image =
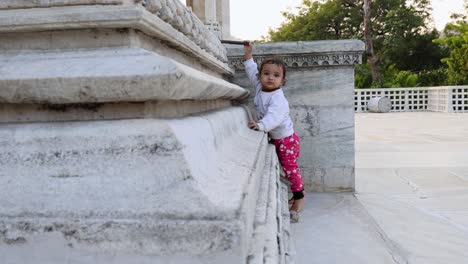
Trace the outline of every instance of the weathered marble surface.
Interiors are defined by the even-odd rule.
[[[290,258],[295,254],[294,248],[291,242],[291,232],[288,203],[288,190],[285,184],[280,180],[279,167],[274,147],[270,143],[266,159],[266,166],[265,171],[259,183],[259,198],[254,202],[257,204],[254,221],[254,230],[253,239],[250,250],[249,256],[246,262],[247,264],[268,263],[275,263],[282,264],[295,262]]]
[[[213,16],[212,14],[213,21],[209,21],[214,24],[210,26],[210,22],[204,24],[197,16],[193,15],[191,11],[184,6],[180,0],[168,0],[162,1],[154,0],[144,1],[143,4],[147,10],[156,15],[168,23],[173,27],[185,35],[203,48],[215,54],[221,60],[226,61],[226,51],[219,40],[220,34],[219,30],[220,30],[218,22],[216,22],[216,2],[210,3],[206,3],[206,9],[212,9]],[[212,31],[210,27],[214,27]]]
[[[68,6],[44,8],[33,8],[4,10],[0,10],[0,33],[13,33],[36,32],[63,30],[88,29],[132,29],[141,31],[147,35],[152,37],[171,46],[174,50],[178,50],[188,54],[198,59],[204,64],[220,73],[229,75],[233,74],[226,64],[227,60],[226,55],[226,51],[218,39],[210,33],[196,17],[192,18],[198,21],[199,26],[194,29],[197,31],[190,34],[186,34],[178,29],[158,16],[149,12],[141,5],[86,5],[82,6]],[[184,7],[185,12],[190,12]],[[133,45],[139,44],[134,41]]]
[[[297,249],[296,264],[314,263],[327,264],[345,263],[426,264],[447,263],[464,264],[468,258],[468,207],[467,203],[468,195],[468,114],[449,114],[425,112],[415,113],[356,114],[356,191],[355,195],[342,193],[311,193],[306,198],[306,208],[301,217],[303,221],[292,226]],[[454,160],[449,161],[447,155]],[[440,159],[433,159],[437,155]]]
[[[466,263],[468,256],[468,196],[468,115],[425,112],[414,113],[356,114],[356,144],[357,148],[356,165],[356,196],[370,214],[376,221],[394,247],[394,252],[404,257],[401,263],[427,264],[444,263]]]
[[[273,55],[283,59],[288,65],[287,82],[283,90],[290,104],[290,114],[293,120],[295,128],[301,139],[301,157],[299,163],[302,170],[306,189],[320,191],[348,191],[354,189],[354,73],[353,64],[360,62],[364,46],[362,42],[355,40],[344,40],[342,41],[322,41],[262,44],[254,46],[254,59],[258,62]],[[238,63],[242,61],[243,50],[238,47],[228,46],[229,63],[237,69],[233,83],[254,91]]]
[[[0,9],[11,9],[34,8],[40,8],[61,6],[84,5],[114,5],[123,4],[127,1],[123,0],[2,0],[0,3]]]
[[[137,102],[130,103],[126,102],[120,103],[93,103],[61,104],[57,105],[51,104],[14,104],[4,103],[0,104],[0,123],[35,122],[76,121],[101,120],[164,118],[181,118],[193,114],[224,109],[232,106],[231,100],[181,100],[179,101],[159,101]]]
[[[267,144],[265,134],[247,129],[247,115],[244,108],[231,106],[248,95],[248,91],[226,81],[233,73],[227,63],[224,47],[184,9],[178,0],[158,1],[39,0],[33,2],[8,0],[7,10],[0,10],[0,184],[4,189],[0,193],[0,263],[104,263],[250,263],[280,260],[284,264],[291,250],[288,224],[284,223],[287,213],[285,188],[278,180],[278,162],[272,146]]]
[[[306,184],[312,190],[351,190],[354,186],[354,111],[352,99],[353,89],[353,68],[347,69],[325,69],[317,71],[309,71],[303,70],[290,72],[285,92],[290,103],[291,115],[296,129],[301,137],[301,153],[300,164]]]
[[[138,6],[145,9],[156,17],[165,22],[191,40],[202,48],[212,53],[220,59],[226,62],[226,53],[225,49],[220,42],[218,37],[206,27],[202,21],[196,16],[179,0],[165,0],[163,1],[155,0],[66,0],[4,0],[0,4],[0,10],[28,9],[31,8],[48,8],[65,7],[81,6],[104,5],[111,9],[113,5]],[[215,1],[213,4],[214,20],[216,20]]]
[[[297,252],[295,264],[344,264],[348,263],[359,264],[401,264],[403,259],[397,252],[392,251],[391,241],[386,241],[385,236],[378,224],[369,215],[366,209],[354,195],[349,193],[310,193],[306,198],[305,209],[301,215],[301,220],[299,223],[292,225],[292,233]]]
[[[29,52],[0,54],[0,102],[7,103],[50,103],[61,104],[70,103],[133,102],[159,100],[208,100],[225,99],[232,100],[247,96],[247,91],[222,79],[216,78],[174,61],[169,58],[142,49],[132,48],[106,49],[45,52],[41,53]]]
[[[342,65],[347,66],[361,63],[362,57],[363,43],[356,40],[327,40],[325,41],[309,41],[287,42],[272,43],[256,45],[254,58],[258,64],[265,58],[274,56],[282,59],[289,67],[298,68],[320,67],[327,66],[335,66]],[[229,52],[229,64],[234,68],[238,70],[243,70],[243,48],[236,45],[227,45]]]
[[[191,261],[194,255],[193,263],[215,263],[221,259],[223,263],[241,263],[256,251],[250,248],[263,245],[272,239],[267,236],[257,245],[252,244],[253,231],[261,233],[266,222],[257,219],[263,214],[271,225],[276,218],[276,199],[270,199],[276,192],[269,191],[278,172],[276,158],[263,133],[246,129],[247,117],[242,107],[176,120],[138,120],[75,122],[0,125],[0,159],[0,185],[5,188],[0,194],[0,259],[4,263],[30,263],[31,259],[49,263],[63,263],[66,259],[81,263],[102,260],[98,263],[127,263],[123,262],[112,262],[116,256],[134,256],[136,260],[147,261],[149,255],[154,255],[153,261],[160,263],[167,261]],[[267,191],[259,192],[261,178],[274,180],[266,186]],[[268,202],[268,210],[254,202],[260,199]],[[51,254],[43,247],[54,247],[61,250]],[[16,254],[29,248],[28,254]]]

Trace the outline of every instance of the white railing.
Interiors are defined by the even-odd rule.
[[[366,89],[355,89],[354,103],[356,112],[367,112],[367,102],[373,97],[380,96],[384,96],[390,99],[392,104],[391,112],[404,112],[423,111],[446,112],[468,113],[468,86],[442,86],[440,87],[424,87],[402,88],[388,88]]]

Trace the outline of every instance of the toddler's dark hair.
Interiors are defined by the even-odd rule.
[[[281,67],[283,71],[283,79],[286,79],[286,73],[287,69],[286,68],[286,64],[281,59],[274,57],[270,57],[272,58],[267,58],[264,60],[262,62],[260,66],[259,72],[260,74],[265,64],[273,64],[277,65]]]

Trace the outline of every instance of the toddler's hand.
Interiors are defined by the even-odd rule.
[[[244,41],[244,59],[246,60],[250,60],[248,59],[252,58],[252,56],[253,44],[249,41]]]
[[[259,127],[257,123],[253,122],[249,122],[248,125],[249,128],[254,130],[259,131]]]

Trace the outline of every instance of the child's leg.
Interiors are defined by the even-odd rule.
[[[286,177],[291,183],[291,190],[293,193],[294,202],[291,209],[297,212],[303,209],[304,203],[303,197],[304,197],[303,189],[304,189],[301,172],[297,164],[300,152],[300,140],[296,133],[288,137],[281,139],[275,139],[274,141],[276,149],[277,154],[280,162],[286,175]]]

